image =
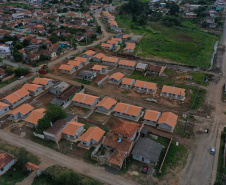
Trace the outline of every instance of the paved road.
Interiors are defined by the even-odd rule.
[[[183,171],[183,175],[180,182],[180,185],[205,185],[214,184],[216,178],[217,172],[217,164],[219,151],[220,137],[220,133],[223,127],[226,126],[226,115],[223,113],[226,112],[226,108],[225,103],[223,103],[221,99],[223,87],[226,80],[226,52],[224,52],[223,56],[218,58],[220,58],[217,65],[221,65],[222,75],[219,75],[217,80],[209,83],[206,99],[206,103],[211,106],[215,108],[211,115],[212,119],[212,124],[210,130],[210,134],[208,135],[199,136],[196,140],[195,146],[193,148],[189,159],[186,166]],[[224,34],[222,39],[222,43],[226,46],[226,22],[225,20],[224,29]],[[216,146],[216,153],[214,156],[209,154],[210,147]]]
[[[104,183],[114,185],[135,185],[135,183],[117,175],[112,174],[106,171],[104,167],[95,166],[84,162],[81,160],[75,159],[71,157],[66,156],[49,148],[43,146],[33,142],[32,141],[21,138],[18,136],[11,133],[9,133],[3,130],[0,130],[0,138],[8,143],[15,145],[19,147],[23,147],[32,153],[36,155],[41,159],[42,163],[45,163],[46,166],[54,165],[54,164],[69,168],[75,171],[76,172],[81,173],[84,175],[86,175],[98,180]]]

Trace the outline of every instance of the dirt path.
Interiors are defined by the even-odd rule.
[[[218,61],[222,67],[222,75],[220,75],[213,81],[209,84],[206,99],[207,104],[214,107],[214,110],[211,115],[212,119],[212,123],[209,135],[204,135],[197,137],[196,142],[193,148],[186,166],[183,171],[183,175],[180,182],[181,185],[203,185],[214,184],[216,177],[218,156],[219,152],[220,137],[220,133],[223,127],[226,126],[226,116],[224,113],[226,110],[225,104],[223,103],[221,99],[223,87],[226,80],[226,53],[225,51],[222,57],[222,60]],[[222,40],[223,44],[226,44],[226,23],[225,21],[224,30],[224,35]],[[209,154],[210,147],[216,147],[216,153],[214,156]]]
[[[33,142],[32,141],[21,138],[18,136],[11,133],[5,132],[4,130],[0,130],[0,138],[8,143],[15,145],[19,147],[23,147],[30,152],[40,157],[41,162],[45,164],[45,166],[50,166],[55,164],[61,166],[66,167],[84,175],[86,175],[98,180],[106,184],[117,185],[135,185],[135,183],[117,175],[112,174],[106,171],[104,167],[95,166],[84,162],[84,161],[72,158],[64,155],[51,149],[38,144]]]

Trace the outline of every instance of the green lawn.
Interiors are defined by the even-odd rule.
[[[128,31],[139,35],[143,34],[145,35],[141,40],[136,46],[137,47],[135,55],[151,58],[155,56],[171,60],[188,65],[197,66],[204,68],[207,68],[211,65],[209,64],[212,54],[214,45],[216,40],[216,36],[197,30],[192,31],[190,23],[189,28],[183,27],[165,27],[160,23],[156,23],[152,22],[145,26],[137,26],[132,23],[131,17],[123,17],[123,18],[116,14],[116,20],[120,27],[125,27]]]
[[[92,82],[86,80],[80,79],[76,79],[74,80],[78,82],[86,85],[90,85]]]
[[[10,6],[21,7],[28,8],[31,6],[26,4],[20,3],[2,3],[4,4],[0,4],[0,6]]]

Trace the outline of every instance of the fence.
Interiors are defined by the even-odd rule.
[[[98,82],[97,83],[98,86],[102,84],[107,78],[108,80],[109,75],[106,76]]]
[[[10,79],[16,75],[14,74],[11,75],[3,79],[2,78],[2,82],[4,82]]]
[[[45,139],[45,136],[43,134],[39,134],[34,132],[34,136],[38,137],[42,139]]]

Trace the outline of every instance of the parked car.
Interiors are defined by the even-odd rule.
[[[210,154],[214,155],[215,153],[215,147],[211,147],[210,150]]]
[[[142,173],[145,173],[145,175],[148,171],[148,166],[143,166]]]
[[[20,76],[19,79],[20,80],[24,78],[24,76]]]

